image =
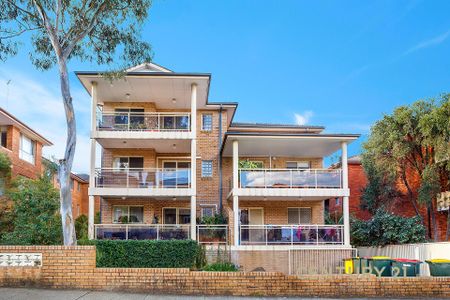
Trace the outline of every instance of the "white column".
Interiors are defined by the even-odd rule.
[[[196,201],[196,173],[197,167],[196,168],[197,151],[196,144],[197,128],[196,123],[197,125],[197,84],[193,83],[191,86],[191,131],[192,135],[191,144],[191,187],[192,191],[191,200],[191,239],[196,240],[196,214],[197,210]]]
[[[233,232],[234,238],[234,244],[235,246],[239,245],[239,209],[239,200],[237,195],[235,195],[236,191],[236,190],[239,186],[238,179],[239,181],[239,177],[238,170],[239,160],[238,141],[234,140],[232,146],[233,144],[233,210],[234,228]]]
[[[91,140],[90,167],[89,188],[92,189],[95,187],[95,175],[96,153],[96,140],[92,137],[96,129],[97,123],[96,116],[96,112],[98,100],[97,95],[97,83],[92,81],[92,86],[91,95],[92,99],[91,116]],[[89,239],[94,239],[94,216],[95,212],[94,201],[94,196],[89,194],[88,217],[88,235]]]
[[[344,245],[349,246],[350,246],[350,230],[349,207],[349,198],[350,197],[347,196],[343,197],[343,206],[344,228]],[[341,146],[342,150],[341,164],[342,166],[342,188],[346,190],[348,190],[348,173],[347,150],[347,142],[342,142]]]

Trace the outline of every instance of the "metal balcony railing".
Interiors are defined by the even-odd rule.
[[[139,113],[135,112],[114,112],[110,113],[104,112],[99,116],[98,120],[97,129],[101,131],[190,131],[191,126],[190,121],[190,113],[178,112],[180,113],[152,112]]]
[[[239,187],[242,188],[342,188],[342,170],[338,169],[287,169],[239,169]]]
[[[201,224],[203,225],[197,225],[197,239],[199,243],[204,244],[227,244],[228,242],[228,225],[205,225]]]
[[[98,168],[96,170],[95,177],[96,187],[111,188],[190,188],[191,184],[191,179],[190,168],[180,169],[181,168],[174,169],[138,168]]]
[[[95,239],[122,240],[172,240],[170,239],[184,240],[190,238],[190,225],[153,224],[94,224],[95,235]]]
[[[344,229],[343,225],[309,225],[240,225],[240,244],[243,245],[344,245],[343,233],[344,235]]]

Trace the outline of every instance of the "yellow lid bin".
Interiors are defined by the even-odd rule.
[[[371,259],[376,260],[382,260],[391,259],[390,257],[386,256],[375,256],[371,257]]]

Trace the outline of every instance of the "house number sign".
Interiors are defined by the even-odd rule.
[[[42,266],[42,253],[0,253],[0,267],[17,267],[34,266],[38,267]]]

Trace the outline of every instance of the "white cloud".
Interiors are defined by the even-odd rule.
[[[58,159],[64,156],[66,137],[66,122],[64,109],[59,91],[59,82],[57,76],[52,83],[38,81],[25,74],[10,70],[1,69],[0,74],[0,106],[7,110],[29,126],[48,139],[55,145],[44,148],[43,155],[49,158],[54,157]],[[83,172],[87,173],[89,170],[90,143],[89,138],[90,114],[89,109],[89,97],[86,92],[83,94],[81,90],[72,88],[73,103],[75,110],[77,125],[77,144],[73,168],[73,172]],[[6,83],[11,80],[9,84]]]
[[[298,125],[303,125],[307,124],[312,117],[313,116],[313,112],[311,111],[306,111],[302,113],[294,113],[295,123]]]
[[[440,35],[434,37],[430,39],[423,41],[408,49],[403,55],[407,55],[409,54],[425,48],[438,45],[444,42],[450,35],[450,30]]]

